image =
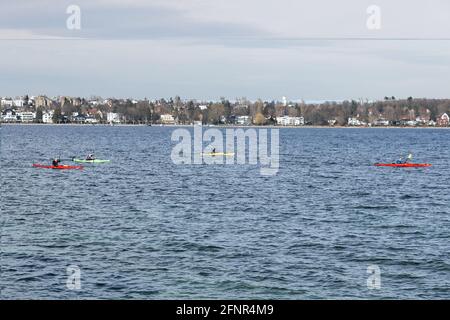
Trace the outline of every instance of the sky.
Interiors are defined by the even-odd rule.
[[[270,100],[285,96],[292,100],[306,100],[381,99],[385,96],[407,97],[450,98],[450,0],[416,0],[314,0],[147,0],[26,0],[8,1],[0,0],[0,96],[37,95],[99,96],[125,98],[129,97],[153,99],[178,95],[186,99],[217,100],[221,97],[232,99],[239,97]],[[80,10],[80,28],[67,28],[74,25],[74,11],[66,12],[70,5],[76,5]]]

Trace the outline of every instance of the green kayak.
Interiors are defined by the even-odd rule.
[[[73,159],[74,162],[81,163],[107,163],[111,161],[109,160],[103,160],[97,159],[93,160],[79,159]]]

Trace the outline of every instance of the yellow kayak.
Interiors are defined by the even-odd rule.
[[[210,152],[211,153],[202,153],[202,155],[207,156],[233,156],[236,154],[234,153],[228,153],[218,152],[214,153]]]

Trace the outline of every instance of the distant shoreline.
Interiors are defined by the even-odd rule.
[[[252,128],[285,129],[306,129],[310,128],[319,129],[450,129],[450,127],[416,126],[342,126],[321,126],[315,125],[293,126],[279,126],[269,125],[265,126],[251,125],[246,126],[244,125],[203,125],[202,128]],[[187,128],[194,127],[194,125],[183,125],[179,124],[171,125],[164,125],[156,124],[152,125],[142,124],[116,124],[112,125],[108,124],[87,124],[69,123],[65,124],[35,123],[1,123],[1,126],[68,126],[103,127],[160,127]]]

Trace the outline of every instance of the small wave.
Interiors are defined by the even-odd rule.
[[[406,194],[408,195],[403,195],[398,198],[402,200],[413,199],[420,199],[424,197],[422,196],[416,195],[412,195]]]
[[[361,191],[353,193],[351,193],[350,196],[358,196],[356,197],[363,196],[370,196],[371,194],[372,193]]]
[[[355,209],[361,209],[378,210],[394,209],[398,209],[397,208],[396,206],[388,205],[358,205],[353,207]]]

